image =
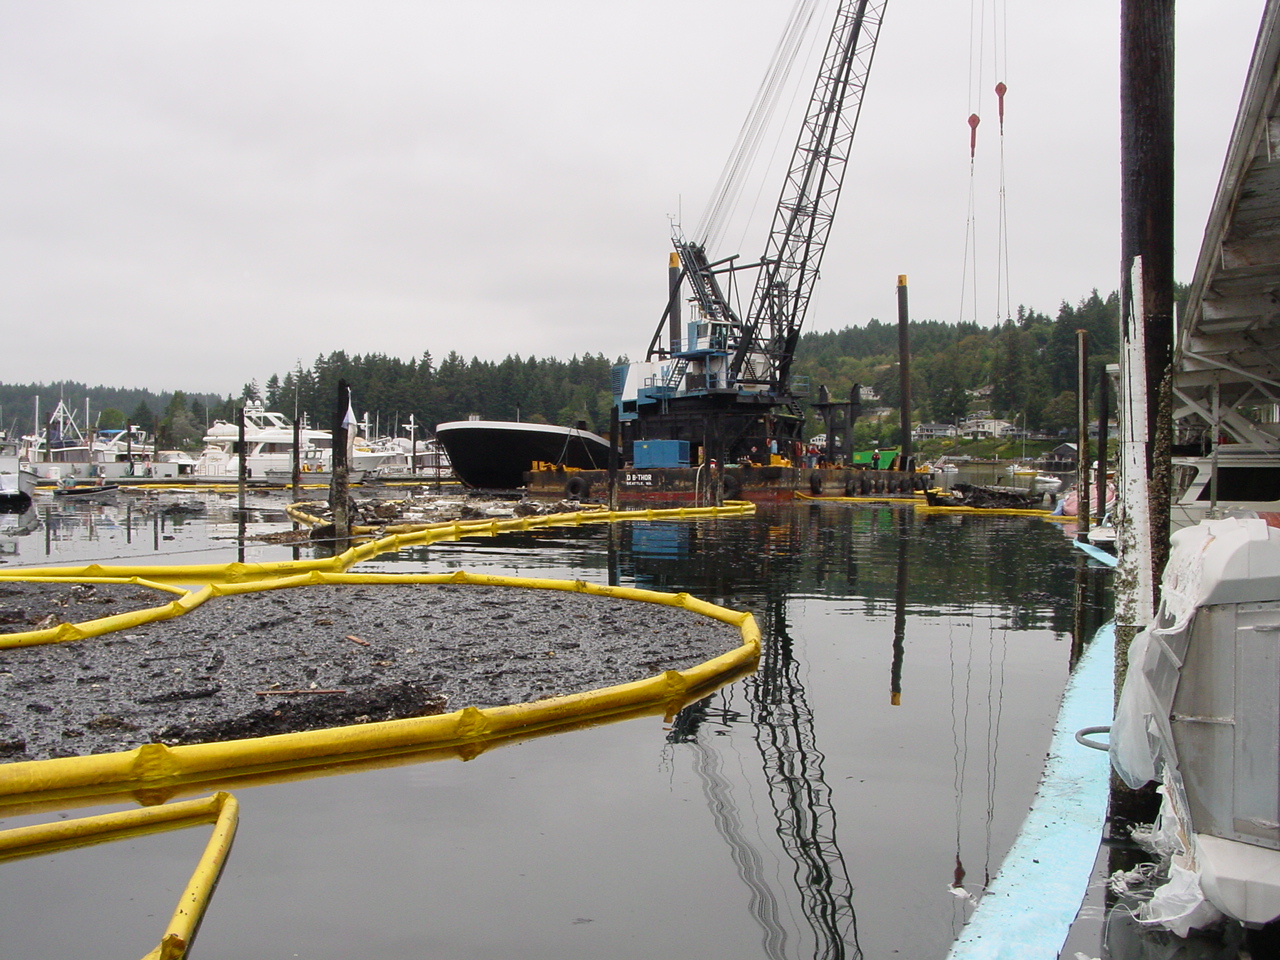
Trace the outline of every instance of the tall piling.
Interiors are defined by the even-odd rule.
[[[293,502],[297,504],[301,499],[301,436],[300,419],[295,412],[292,427],[292,458],[291,481],[291,494]]]
[[[1174,126],[1174,0],[1122,0],[1121,5],[1121,330],[1123,368],[1124,522],[1120,531],[1121,563],[1117,578],[1116,691],[1122,690],[1131,640],[1151,616],[1169,549],[1172,435]],[[1134,792],[1112,776],[1111,818],[1149,821],[1155,810],[1155,795],[1145,788]]]
[[[1086,330],[1078,329],[1077,334],[1077,450],[1077,540],[1088,541],[1091,523],[1090,498],[1090,456],[1088,406],[1089,393],[1088,384],[1088,336]]]
[[[345,379],[341,379],[338,385],[333,417],[330,498],[330,505],[335,531],[335,550],[343,549],[350,538],[351,526],[347,451],[348,415],[351,405],[351,396],[349,384]]]
[[[409,421],[408,428],[410,433],[411,445],[411,453],[410,474],[416,477],[417,473],[417,450],[416,421],[415,414],[411,413],[409,416]]]
[[[245,557],[246,527],[247,522],[246,499],[246,491],[248,472],[245,410],[243,404],[237,411],[236,421],[237,425],[238,499],[237,522],[237,560],[243,564]]]
[[[900,390],[900,409],[901,451],[899,469],[908,472],[913,470],[912,459],[911,417],[912,406],[910,376],[909,314],[906,275],[899,275],[897,289]]]
[[[246,508],[246,485],[248,473],[247,458],[246,424],[243,404],[237,411],[236,420],[237,424],[238,502],[238,509],[242,515]]]
[[[619,463],[620,421],[617,405],[613,404],[610,412],[609,443],[609,449],[607,465],[608,471],[608,505],[610,511],[616,511],[618,507],[618,479]]]
[[[682,336],[680,328],[681,322],[681,285],[682,271],[679,253],[672,251],[669,258],[669,277],[668,330],[669,350],[673,354],[680,350]]]

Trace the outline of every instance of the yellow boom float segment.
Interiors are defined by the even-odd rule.
[[[854,496],[824,496],[805,494],[795,490],[794,498],[799,500],[821,502],[881,504],[885,503],[898,504],[917,504],[921,502],[920,498],[914,497],[902,497],[866,495]]]
[[[405,547],[459,539],[471,536],[494,536],[507,532],[559,526],[642,520],[690,520],[755,514],[755,505],[749,502],[731,501],[720,507],[677,508],[628,511],[589,510],[522,518],[462,520],[423,525],[356,545],[330,558],[252,563],[237,562],[217,564],[107,566],[96,564],[72,567],[17,568],[0,575],[0,580],[46,578],[82,580],[90,578],[144,578],[149,581],[180,584],[236,583],[275,579],[313,572],[335,573],[348,569],[357,563]]]
[[[229,793],[219,792],[211,797],[66,821],[22,827],[0,832],[0,861],[29,857],[209,823],[214,823],[212,834],[180,898],[159,945],[142,960],[177,960],[184,957],[205,912],[227,858],[238,823],[238,802]]]
[[[63,623],[43,629],[0,634],[0,650],[28,646],[72,641],[132,628],[147,623],[176,617],[198,606],[213,594],[207,589],[193,592],[174,586],[132,576],[128,577],[96,577],[74,578],[74,583],[119,584],[132,584],[177,595],[179,599],[157,606],[108,616],[78,623]],[[53,583],[68,583],[72,578],[63,577],[22,577],[5,574],[0,576],[0,582]]]

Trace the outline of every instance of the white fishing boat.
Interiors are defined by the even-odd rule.
[[[94,459],[90,439],[85,435],[72,412],[61,399],[41,428],[22,437],[19,454],[39,480],[58,480],[67,476],[88,478],[94,476]],[[35,423],[42,423],[37,406]]]
[[[135,426],[95,430],[81,427],[74,412],[61,400],[37,431],[22,437],[20,456],[40,481],[113,479],[162,475],[160,469],[152,466],[155,449],[154,440],[142,429]],[[87,423],[89,412],[87,406],[84,415]],[[37,408],[37,423],[41,422]]]
[[[398,438],[384,437],[369,439],[358,437],[352,446],[349,458],[351,469],[358,469],[367,473],[408,473],[410,468],[410,455],[402,446]]]
[[[394,444],[399,454],[386,460],[376,468],[373,475],[382,478],[414,478],[432,481],[442,481],[455,478],[447,452],[436,439],[414,442],[408,438],[388,438],[387,442]]]
[[[35,491],[37,476],[20,457],[18,441],[10,439],[4,434],[0,432],[0,504],[7,508],[16,507],[20,509],[28,506]]]
[[[141,428],[131,425],[124,429],[99,429],[90,439],[91,459],[94,466],[94,475],[110,479],[118,479],[156,474],[154,440]]]

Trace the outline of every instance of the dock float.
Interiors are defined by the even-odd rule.
[[[1107,810],[1109,783],[1109,755],[1083,746],[1075,740],[1076,730],[1108,723],[1113,715],[1114,623],[1099,629],[1068,680],[1040,786],[1022,827],[999,872],[947,955],[949,960],[1057,960],[1084,897],[1099,848]]]

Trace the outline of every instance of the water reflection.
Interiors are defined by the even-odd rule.
[[[197,950],[228,956],[262,954],[268,929],[280,955],[415,957],[583,956],[648,957],[658,953],[777,958],[942,957],[1017,830],[1035,787],[1068,664],[1106,605],[1100,580],[1051,525],[1021,518],[918,517],[908,509],[807,504],[764,508],[755,518],[543,529],[416,547],[374,560],[361,569],[439,573],[455,569],[584,579],[687,593],[757,614],[765,641],[759,672],[682,711],[667,731],[647,719],[546,738],[483,754],[470,762],[370,769],[343,777],[238,789],[245,821]],[[176,524],[124,508],[109,516],[67,518],[56,534],[85,538],[64,552],[145,553],[164,532],[230,560],[240,550],[239,519],[228,511]],[[21,956],[38,956],[42,892],[66,872],[52,860],[5,871],[13,897],[0,907],[0,921]],[[107,857],[86,867],[87,899],[100,895],[115,867]],[[97,942],[105,931],[85,925],[86,942]],[[121,921],[122,936],[150,927]],[[148,864],[150,846],[128,853]],[[249,536],[263,527],[246,517]]]
[[[258,557],[264,553],[264,546],[253,542],[253,536],[291,526],[279,497],[273,502],[265,498],[246,511],[241,522],[231,501],[216,493],[155,494],[120,491],[112,503],[40,495],[22,515],[0,514],[0,562],[27,565],[97,562],[125,563],[145,558],[152,563],[164,556],[195,552],[214,556],[227,550],[222,541],[230,542]]]
[[[0,558],[7,556],[17,556],[19,549],[19,538],[28,536],[40,528],[40,518],[33,501],[23,509],[12,510],[8,509],[0,509]]]
[[[858,942],[852,883],[836,834],[836,812],[823,769],[824,757],[816,742],[812,712],[787,628],[784,603],[780,597],[768,603],[760,626],[766,638],[758,671],[743,681],[743,696],[750,708],[747,714],[734,710],[720,693],[682,711],[667,738],[670,743],[691,745],[696,752],[696,766],[718,829],[730,847],[741,878],[751,893],[748,910],[761,929],[763,954],[772,960],[788,957],[788,931],[780,919],[778,898],[761,874],[759,853],[745,840],[733,807],[729,781],[719,773],[715,752],[708,747],[705,726],[712,723],[724,729],[740,723],[752,731],[775,820],[775,833],[792,866],[791,880],[799,896],[799,906],[812,941],[794,953],[819,960],[843,960],[863,957]]]

